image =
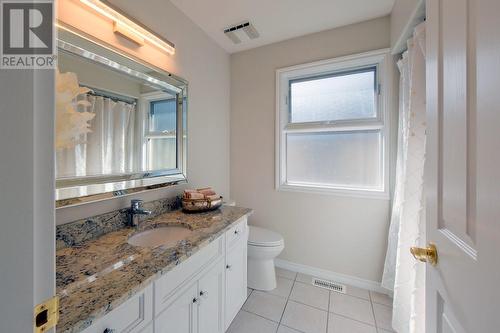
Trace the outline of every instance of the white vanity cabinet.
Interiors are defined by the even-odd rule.
[[[198,295],[199,299],[198,306],[198,333],[225,333],[224,310],[224,306],[226,290],[225,277],[225,269],[224,260],[221,259],[198,281]]]
[[[160,333],[196,333],[196,321],[198,306],[195,301],[197,294],[197,284],[193,283],[189,287],[173,297],[174,298],[164,311],[155,319],[154,326],[155,332]]]
[[[245,220],[227,233],[226,241],[230,240],[231,241],[226,243],[226,272],[225,276],[226,280],[225,311],[225,329],[227,329],[242,306],[246,299],[247,295],[247,250],[248,228]]]
[[[191,283],[188,287],[181,290],[173,296],[171,301],[163,311],[156,317],[154,325],[156,333],[224,333],[224,314],[223,310],[225,286],[224,262],[221,257],[215,264],[210,266],[207,272],[202,275],[198,281]]]
[[[84,330],[82,333],[146,333],[152,324],[153,316],[153,286],[151,285],[141,292],[138,293],[103,317],[94,322],[93,325]]]
[[[210,243],[186,260],[162,276],[141,292],[134,296],[89,327],[82,333],[224,333],[246,300],[247,290],[247,248],[248,230],[246,217],[242,217],[236,224],[223,235]]]

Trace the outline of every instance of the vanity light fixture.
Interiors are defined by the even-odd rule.
[[[113,24],[113,32],[119,34],[124,37],[132,41],[138,45],[142,46],[146,43],[143,37],[137,34],[132,30],[128,28],[128,26],[116,20]]]
[[[133,21],[109,6],[101,0],[80,0],[80,2],[102,15],[113,21],[113,31],[131,40],[139,45],[150,44],[166,52],[171,55],[175,54],[175,48],[172,43],[157,36],[137,23]]]

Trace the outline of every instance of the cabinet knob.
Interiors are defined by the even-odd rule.
[[[194,299],[193,297],[192,303],[195,304],[199,302],[199,298],[195,297]]]
[[[234,232],[234,234],[237,234],[235,235],[239,234],[239,230],[236,229]]]
[[[230,270],[232,267],[232,265],[227,264],[226,267],[226,269]]]
[[[202,291],[204,290],[200,291],[199,295],[202,297],[206,298],[207,296],[208,298],[208,292],[206,291]]]
[[[116,331],[116,330],[108,328],[107,328],[102,332],[105,333],[115,333]]]

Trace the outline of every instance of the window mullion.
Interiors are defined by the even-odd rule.
[[[287,124],[283,131],[286,133],[291,133],[314,132],[336,132],[359,131],[363,131],[382,130],[384,127],[383,123],[376,121],[378,122],[372,122],[361,124],[359,123],[355,125],[353,124],[317,124],[313,125],[307,124]]]

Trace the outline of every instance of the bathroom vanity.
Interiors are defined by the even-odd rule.
[[[212,333],[225,331],[245,301],[247,293],[247,240],[248,236],[247,217],[252,211],[244,208],[225,206],[215,211],[199,214],[186,214],[179,210],[162,214],[141,223],[138,229],[122,228],[71,246],[62,246],[57,252],[57,288],[60,299],[60,319],[57,332],[111,333],[126,332],[130,333],[203,332]],[[128,240],[138,234],[171,227],[183,227],[191,231],[188,236],[172,245],[151,247],[130,245]],[[66,229],[79,230],[81,226],[70,227]]]
[[[197,214],[186,214],[179,210],[175,198],[146,203],[147,209],[152,211],[151,217],[141,216],[137,227],[131,227],[125,209],[57,226],[56,281],[57,293],[60,299],[60,317],[56,332],[73,333],[168,333],[223,333],[227,328],[245,301],[247,293],[247,216],[252,210],[235,207],[223,207],[215,211]],[[102,41],[62,24],[58,28],[58,61],[56,102],[56,205],[58,209],[180,184],[186,182],[188,81],[127,54]],[[150,213],[136,209],[135,215]]]

